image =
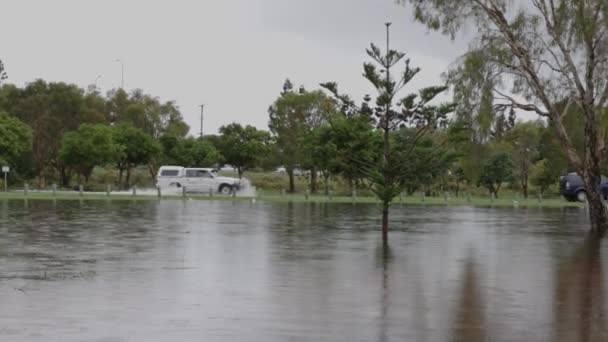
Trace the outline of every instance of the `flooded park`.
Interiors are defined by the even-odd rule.
[[[393,206],[389,251],[382,248],[379,229],[379,207],[373,204],[267,203],[212,201],[49,201],[0,200],[0,340],[7,341],[385,341],[607,341],[605,280],[606,246],[586,239],[587,219],[585,208],[546,209],[421,206]]]

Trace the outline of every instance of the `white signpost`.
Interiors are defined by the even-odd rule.
[[[2,171],[4,174],[4,191],[6,192],[8,191],[7,180],[7,176],[10,170],[10,167],[8,166],[2,166]]]

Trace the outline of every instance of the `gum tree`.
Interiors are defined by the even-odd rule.
[[[390,49],[388,42],[388,29],[391,24],[387,23],[387,48],[384,54],[378,46],[372,44],[366,52],[373,62],[364,63],[364,76],[377,91],[374,108],[368,107],[375,120],[377,130],[382,134],[382,157],[379,163],[367,163],[358,159],[352,160],[363,172],[365,178],[371,185],[372,190],[382,203],[382,237],[384,245],[388,245],[389,214],[390,205],[394,198],[404,191],[409,178],[405,167],[408,162],[408,157],[416,147],[420,139],[434,130],[454,108],[451,104],[434,105],[430,104],[438,95],[446,90],[445,86],[423,88],[416,93],[409,94],[402,98],[398,98],[399,94],[422,69],[410,66],[410,60],[405,58],[405,53]],[[329,82],[321,85],[336,97],[346,109],[356,107],[350,97],[338,93],[337,84]],[[402,129],[410,129],[414,131],[407,140],[398,145],[394,144],[393,133]],[[404,69],[399,72],[392,73],[392,69],[399,64],[403,65]],[[365,111],[366,106],[358,111]]]
[[[602,203],[598,187],[601,177],[601,166],[605,163],[606,147],[605,141],[606,131],[600,123],[608,98],[608,2],[604,0],[458,0],[398,0],[413,5],[416,19],[431,29],[453,37],[467,25],[472,25],[480,32],[471,43],[468,53],[463,57],[461,65],[474,60],[477,66],[473,72],[467,72],[462,68],[457,68],[455,76],[460,79],[468,80],[467,86],[473,90],[467,100],[476,102],[476,95],[491,96],[493,105],[498,108],[511,108],[535,113],[549,120],[571,165],[581,175],[586,185],[591,227],[591,231],[602,236],[608,228],[608,214]],[[573,108],[583,113],[584,131],[584,147],[582,151],[577,151],[563,122],[564,116]]]

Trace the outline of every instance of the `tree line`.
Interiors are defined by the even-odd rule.
[[[377,127],[382,121],[382,112],[372,97],[367,95],[359,104],[339,93],[335,84],[327,83],[319,90],[296,89],[288,79],[279,95],[269,108],[269,132],[235,123],[221,127],[218,134],[202,138],[188,136],[189,129],[177,105],[171,101],[164,102],[139,90],[128,93],[119,88],[102,95],[96,91],[86,91],[74,85],[37,80],[21,88],[5,83],[0,89],[0,164],[13,166],[12,179],[35,180],[36,186],[43,187],[54,181],[64,187],[79,183],[87,184],[95,166],[111,167],[117,170],[116,185],[124,189],[132,185],[131,173],[134,167],[146,167],[152,179],[160,165],[207,166],[233,165],[241,178],[245,171],[257,168],[272,170],[283,165],[289,178],[288,191],[295,192],[295,179],[297,170],[307,170],[310,193],[328,192],[331,178],[342,178],[354,189],[368,189],[385,181],[372,178],[375,166],[383,163],[385,132]],[[527,197],[532,186],[542,193],[555,186],[560,176],[572,169],[550,124],[543,121],[518,121],[513,110],[497,110],[490,106],[471,112],[457,111],[449,119],[421,121],[409,126],[394,110],[393,127],[387,131],[392,149],[392,178],[408,193],[423,191],[429,195],[448,191],[458,194],[464,188],[483,188],[497,197],[505,185]],[[564,118],[565,126],[577,148],[583,149],[584,136],[580,111],[571,110]]]
[[[221,135],[204,138],[188,136],[189,129],[176,103],[172,101],[162,102],[158,98],[137,90],[128,93],[122,89],[114,89],[103,95],[96,91],[85,91],[75,85],[37,80],[22,87],[6,84],[0,85],[0,164],[12,167],[10,175],[13,180],[34,180],[36,186],[43,188],[53,182],[67,188],[75,183],[87,184],[95,167],[114,168],[117,172],[116,186],[126,189],[132,185],[131,173],[135,167],[146,167],[151,178],[155,177],[157,168],[163,164],[190,166],[212,166],[226,164],[234,165],[241,174],[247,168],[257,164],[259,159],[268,153],[270,142],[270,134],[250,126],[231,124],[220,128]],[[2,68],[0,74],[3,80],[7,77]]]

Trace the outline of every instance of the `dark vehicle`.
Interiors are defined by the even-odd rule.
[[[585,202],[587,198],[587,194],[584,183],[582,179],[577,173],[571,173],[567,175],[560,178],[560,192],[563,197],[567,200],[572,202],[575,201]],[[601,183],[599,186],[603,199],[606,200],[608,199],[608,180],[604,177],[602,177]]]

